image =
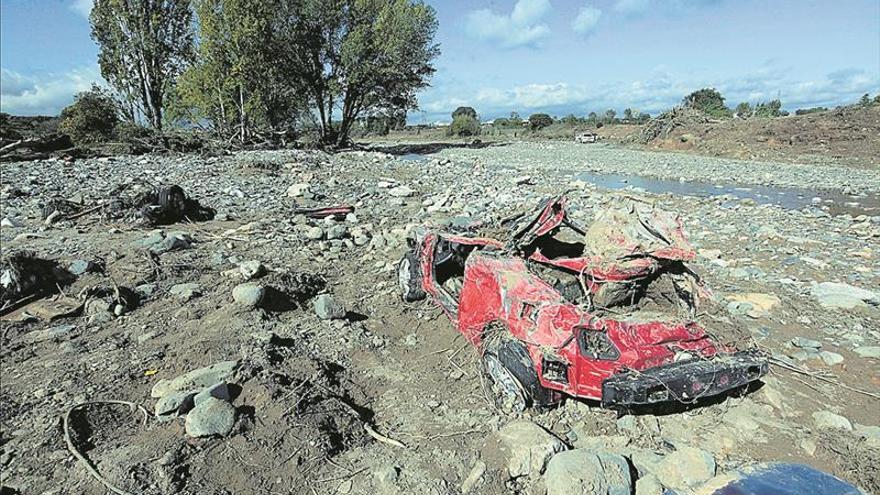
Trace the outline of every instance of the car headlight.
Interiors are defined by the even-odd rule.
[[[583,355],[594,359],[609,360],[617,360],[620,356],[620,351],[610,339],[605,331],[586,328],[580,328],[578,338],[579,346]]]

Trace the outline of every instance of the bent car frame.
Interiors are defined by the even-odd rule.
[[[680,218],[633,202],[601,212],[587,230],[570,220],[563,196],[545,200],[533,216],[521,216],[506,222],[512,226],[507,242],[420,229],[410,241],[410,247],[397,268],[403,300],[410,302],[430,297],[438,304],[468,341],[480,349],[484,370],[499,401],[508,409],[522,410],[527,407],[552,405],[567,396],[598,400],[606,407],[621,407],[670,401],[690,402],[746,386],[767,373],[767,360],[755,350],[739,351],[717,340],[692,319],[698,305],[709,293],[695,272],[684,264],[696,255],[683,234]],[[651,311],[655,301],[673,302],[673,315]]]

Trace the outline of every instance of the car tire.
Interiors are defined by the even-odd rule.
[[[506,412],[520,413],[529,408],[543,408],[556,403],[554,392],[541,386],[534,364],[525,346],[522,342],[503,334],[490,336],[485,345],[482,360],[484,372],[494,393],[494,398],[497,405]]]
[[[398,284],[401,291],[402,299],[406,302],[413,302],[421,300],[425,298],[426,294],[422,286],[422,277],[419,260],[414,251],[408,251],[402,258],[398,265]]]

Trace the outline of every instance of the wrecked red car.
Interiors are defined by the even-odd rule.
[[[630,406],[670,401],[689,402],[746,386],[764,375],[769,369],[765,358],[755,350],[738,351],[721,343],[693,320],[698,305],[710,294],[696,274],[684,264],[696,256],[684,235],[680,218],[631,199],[619,206],[602,211],[587,230],[569,219],[564,196],[545,200],[533,216],[520,216],[505,222],[512,225],[507,242],[422,230],[416,233],[398,267],[399,283],[404,301],[412,302],[430,296],[457,326],[459,331],[481,351],[484,369],[495,394],[507,408],[516,410],[558,403],[565,395],[600,400],[603,406]]]

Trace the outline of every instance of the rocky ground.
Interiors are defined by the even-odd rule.
[[[340,493],[618,493],[657,494],[665,487],[696,494],[706,481],[763,460],[797,462],[824,469],[871,492],[880,491],[880,374],[880,216],[829,215],[821,205],[794,210],[719,197],[705,198],[625,192],[682,214],[690,237],[700,254],[695,266],[714,290],[715,303],[701,321],[746,330],[775,363],[762,386],[746,394],[685,406],[617,414],[589,401],[569,400],[556,409],[511,417],[499,412],[483,393],[475,353],[433,303],[403,304],[397,292],[395,267],[412,227],[427,224],[453,229],[479,228],[533,205],[542,197],[568,190],[574,217],[584,223],[622,192],[602,189],[574,177],[582,169],[703,180],[722,180],[844,190],[851,195],[880,193],[878,175],[828,167],[754,163],[632,151],[605,146],[522,143],[473,149],[448,147],[422,160],[402,160],[380,151],[329,153],[294,151],[244,152],[226,156],[164,155],[3,164],[3,256],[25,248],[78,274],[75,281],[62,288],[67,300],[91,293],[81,316],[30,318],[18,311],[3,316],[0,407],[2,484],[13,493],[107,493],[71,451],[82,452],[105,481],[128,492],[149,494]],[[219,212],[213,221],[172,224],[158,231],[96,213],[45,225],[40,206],[55,196],[97,205],[116,186],[135,179],[182,186],[189,195]],[[341,221],[312,220],[294,212],[297,206],[353,205],[356,211]],[[147,418],[127,406],[89,401],[124,400],[147,410]]]

